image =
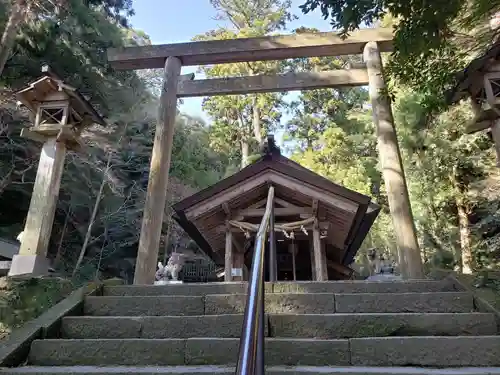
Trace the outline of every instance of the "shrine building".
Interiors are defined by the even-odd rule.
[[[275,188],[274,208],[274,229],[276,242],[276,277],[277,281],[310,280],[323,281],[349,279],[353,272],[349,267],[380,211],[380,206],[372,202],[370,197],[341,186],[301,166],[297,163],[281,155],[279,149],[275,147],[266,153],[259,159],[233,175],[177,203],[173,207],[175,213],[173,217],[198,246],[219,266],[224,267],[224,281],[248,280],[248,271],[251,266],[255,235],[264,213],[269,185]],[[269,281],[269,239],[266,246],[265,275]],[[320,258],[315,262],[315,254],[320,254]]]

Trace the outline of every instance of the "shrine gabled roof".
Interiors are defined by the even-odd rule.
[[[343,253],[342,262],[347,264],[351,262],[370,229],[380,210],[380,206],[372,202],[370,197],[359,193],[337,184],[319,175],[278,153],[265,155],[257,161],[231,176],[173,205],[175,213],[174,218],[200,247],[208,255],[218,264],[223,264],[223,256],[217,252],[223,242],[223,237],[215,231],[213,225],[217,225],[217,220],[224,225],[224,219],[219,215],[223,209],[219,201],[226,201],[232,206],[241,207],[261,198],[261,194],[268,195],[266,185],[274,184],[277,192],[281,190],[286,192],[282,194],[284,199],[296,193],[303,198],[314,190],[323,199],[314,198],[322,202],[329,218],[335,221],[337,237],[342,233],[334,245]],[[285,185],[290,180],[290,186]],[[206,220],[211,220],[208,226]],[[345,221],[341,218],[345,214]]]
[[[368,204],[371,200],[371,198],[337,184],[313,172],[290,159],[278,154],[268,155],[262,157],[254,163],[244,168],[238,172],[199,192],[179,202],[173,206],[175,211],[184,211],[189,208],[204,201],[212,198],[213,196],[222,192],[253,177],[266,170],[275,171],[312,185],[324,191],[343,197],[361,204]]]

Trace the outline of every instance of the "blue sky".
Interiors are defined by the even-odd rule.
[[[185,42],[189,41],[196,35],[201,34],[215,28],[223,23],[214,19],[216,13],[210,4],[209,0],[135,0],[134,4],[135,14],[131,21],[133,27],[142,30],[148,34],[154,44]],[[303,4],[305,0],[293,0],[293,13],[300,17],[289,24],[289,31],[301,26],[317,28],[321,31],[331,31],[328,21],[323,20],[319,11],[305,15],[300,12],[299,5]],[[199,116],[209,121],[201,106],[202,98],[187,98],[181,107],[182,112],[195,116]],[[187,67],[182,69],[182,74],[196,72],[197,67]],[[288,95],[288,100],[292,99],[298,94],[293,92]],[[282,121],[286,122],[289,117],[285,115]],[[203,78],[199,73],[196,78]]]

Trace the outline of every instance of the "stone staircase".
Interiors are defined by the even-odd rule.
[[[278,375],[346,374],[351,375],[385,374],[401,375],[500,374],[500,339],[495,314],[475,312],[473,296],[457,289],[451,281],[381,282],[348,281],[344,282],[314,282],[266,284],[266,354],[267,374]],[[104,288],[103,296],[86,297],[83,316],[63,317],[59,338],[33,341],[26,367],[0,370],[0,374],[103,374],[234,374],[245,301],[246,283],[211,283],[161,286],[109,286]]]

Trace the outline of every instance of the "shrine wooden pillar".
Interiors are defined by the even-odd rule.
[[[314,243],[313,239],[310,239],[309,242],[309,248],[311,264],[311,279],[312,281],[316,281],[317,279],[316,267],[315,256],[314,247]]]
[[[326,281],[328,277],[325,277],[326,273],[326,269],[325,258],[323,254],[323,248],[321,242],[319,223],[317,219],[315,219],[313,227],[313,250],[314,258],[314,275],[316,281]]]
[[[244,253],[242,252],[238,249],[237,251],[233,252],[233,256],[232,275],[232,281],[243,281],[244,279],[244,274],[243,270],[244,266]]]
[[[325,239],[321,239],[321,247],[322,263],[322,267],[323,277],[324,281],[325,281],[329,280],[328,275],[328,263],[326,253],[326,243]]]
[[[248,277],[245,273],[244,254],[244,249],[241,245],[237,240],[236,236],[232,235],[232,248],[234,249],[232,252],[232,271],[231,273],[233,281],[243,281]]]
[[[228,282],[233,280],[232,279],[233,257],[232,235],[232,233],[229,227],[229,225],[226,232],[225,251],[225,272],[224,281]]]
[[[403,267],[407,272],[402,276],[412,279],[420,279],[424,277],[423,268],[409,196],[395,128],[391,105],[384,76],[383,67],[379,46],[376,42],[370,42],[365,45],[363,56],[367,66],[369,85],[369,93],[372,106],[373,118],[376,128],[379,156],[382,168],[383,176],[387,192],[389,207],[391,214],[397,245],[404,253],[407,264]]]
[[[296,256],[298,252],[298,248],[296,243],[290,243],[288,246],[288,250],[292,257],[292,265],[293,281],[296,281],[297,279],[296,272],[297,274],[296,265]]]
[[[182,65],[180,59],[176,57],[168,57],[164,65],[163,88],[161,93],[159,114],[155,132],[145,204],[134,277],[134,284],[154,284],[155,270],[157,261],[166,200],[175,123],[178,83]]]

